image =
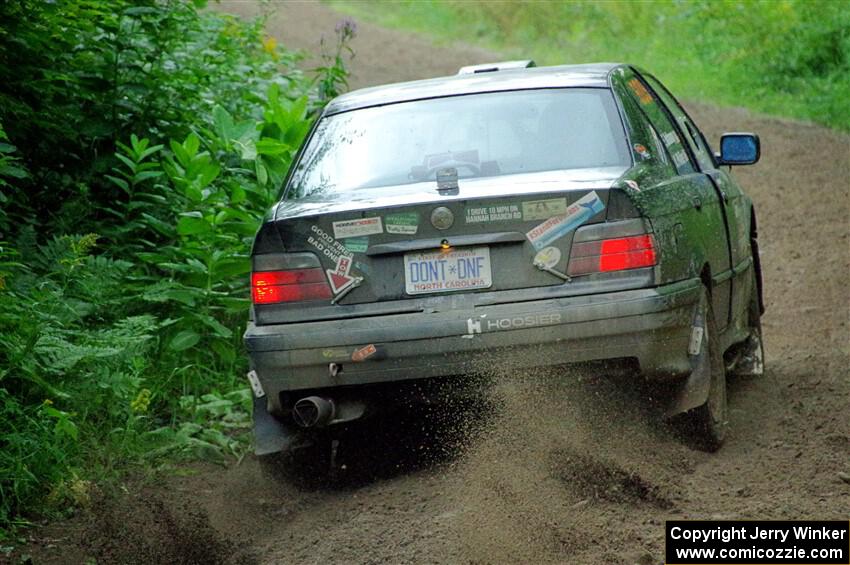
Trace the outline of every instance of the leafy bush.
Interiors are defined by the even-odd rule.
[[[251,241],[318,109],[347,84],[344,58],[355,29],[350,23],[338,28],[338,44],[312,79],[295,67],[298,57],[264,36],[262,20],[250,22],[203,10],[203,0],[85,0],[49,3],[36,0],[11,0],[0,4],[0,198],[0,427],[0,533],[33,511],[84,504],[93,480],[117,476],[130,465],[157,465],[174,458],[239,456],[246,450],[251,398],[243,377],[246,367],[241,342],[248,304],[247,279]]]

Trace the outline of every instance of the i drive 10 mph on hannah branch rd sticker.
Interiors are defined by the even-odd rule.
[[[491,287],[492,281],[489,247],[476,247],[420,253],[412,253],[404,255],[405,279],[405,288],[408,295],[442,292],[464,291]]]

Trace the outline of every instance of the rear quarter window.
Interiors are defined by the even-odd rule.
[[[715,164],[711,152],[710,148],[696,125],[685,112],[665,87],[656,79],[650,76],[645,76],[646,80],[653,89],[657,95],[666,105],[675,118],[679,123],[683,132],[685,132],[692,150],[703,170],[709,170],[715,168]]]
[[[627,79],[628,94],[646,116],[652,126],[656,131],[669,155],[678,173],[683,175],[693,173],[695,169],[688,155],[684,141],[659,100],[656,96],[638,77],[633,75]]]

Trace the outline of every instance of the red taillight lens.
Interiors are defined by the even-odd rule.
[[[569,275],[574,276],[602,272],[618,271],[652,266],[657,263],[653,237],[649,234],[635,236],[577,243],[573,245],[568,270]]]
[[[332,293],[321,268],[309,268],[293,270],[256,272],[252,273],[252,296],[254,304],[266,304],[315,300],[326,300],[332,298]]]

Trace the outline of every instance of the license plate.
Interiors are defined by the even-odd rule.
[[[489,247],[476,247],[405,254],[404,259],[406,294],[419,294],[472,290],[492,287],[492,280]]]

